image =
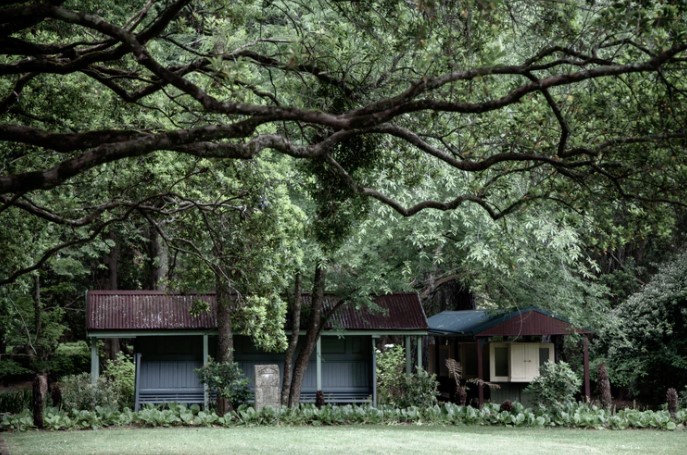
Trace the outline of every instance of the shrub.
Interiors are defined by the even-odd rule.
[[[403,346],[398,345],[387,345],[384,351],[377,351],[377,384],[378,402],[381,404],[388,404],[394,406],[397,398],[402,395],[401,380],[403,374],[405,359]]]
[[[4,392],[0,393],[0,412],[14,413],[18,413],[26,409],[30,409],[32,402],[32,389],[27,389],[25,390],[20,390]]]
[[[581,380],[568,364],[564,362],[557,363],[547,362],[540,367],[540,375],[525,389],[531,392],[535,402],[546,407],[550,407],[563,406],[574,402],[574,397],[581,385]]]
[[[201,382],[207,385],[210,391],[227,400],[231,403],[234,409],[249,400],[250,396],[250,390],[248,385],[248,381],[238,363],[234,362],[216,362],[210,359],[208,365],[196,370]]]
[[[687,409],[687,384],[679,393],[679,407],[683,409]]]
[[[420,367],[414,374],[403,374],[401,384],[402,395],[397,403],[398,407],[404,408],[407,407],[417,407],[422,408],[434,406],[437,402],[438,389],[438,382],[435,374],[430,374]]]
[[[79,374],[88,371],[90,367],[90,351],[85,341],[78,341],[80,342],[61,343],[49,362],[49,367],[50,371],[58,376],[62,376]]]
[[[10,359],[0,359],[0,382],[14,377],[32,375],[34,374],[33,371],[24,367],[14,360]]]
[[[91,384],[91,376],[88,372],[77,375],[72,375],[64,377],[60,382],[60,386],[62,397],[62,407],[67,410],[88,410],[93,411],[98,406],[102,406],[118,408],[121,400],[119,387],[112,381],[103,376],[99,377],[96,384]]]
[[[135,381],[135,366],[131,357],[121,352],[119,352],[114,360],[107,360],[104,375],[109,381],[113,383],[119,397],[118,402],[120,408],[133,408],[134,403]]]
[[[430,407],[436,404],[436,400],[438,383],[435,375],[431,374],[420,368],[414,373],[403,373],[405,366],[405,356],[403,347],[399,345],[389,346],[384,352],[378,351],[377,364],[378,399],[380,403],[399,408],[416,407]]]

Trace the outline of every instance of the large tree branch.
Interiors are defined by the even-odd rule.
[[[109,226],[115,223],[125,220],[135,208],[132,207],[119,217],[113,218],[97,225],[85,236],[62,242],[51,247],[43,252],[39,259],[31,265],[22,268],[15,271],[6,277],[0,277],[0,286],[12,283],[17,280],[20,276],[30,273],[43,267],[47,261],[61,251],[91,242],[100,236],[103,231]]]
[[[30,58],[7,64],[0,65],[0,74],[18,74],[36,72],[66,74],[78,71],[98,62],[109,62],[117,60],[129,53],[132,49],[116,37],[111,38],[115,38],[83,49],[78,43],[62,46],[60,53],[60,58],[53,59],[43,58]],[[13,19],[8,22],[0,21],[0,37],[34,25],[39,23],[50,17],[55,17],[55,11],[71,11],[58,6],[64,1],[57,1],[52,5],[45,3],[41,3],[4,8],[0,8],[0,17],[8,17]],[[162,11],[156,19],[145,29],[135,36],[139,43],[144,44],[159,35],[191,0],[176,0]],[[33,44],[32,51],[37,50],[41,45],[26,42],[26,48]],[[107,23],[102,18],[98,18],[99,23]],[[56,49],[45,48],[51,52]],[[6,39],[0,38],[0,42]],[[30,56],[36,57],[35,53]]]

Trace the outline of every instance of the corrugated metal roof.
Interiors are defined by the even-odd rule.
[[[129,331],[148,330],[191,330],[216,329],[217,325],[214,294],[172,294],[162,291],[89,291],[87,298],[87,331],[125,330]],[[427,320],[418,296],[413,293],[398,293],[375,297],[375,302],[381,311],[374,311],[364,308],[357,309],[351,305],[342,305],[325,325],[325,329],[331,330],[410,331],[424,331],[428,329]],[[197,316],[191,316],[190,310],[195,300],[203,300],[211,305],[212,311],[204,312]],[[324,308],[333,308],[337,301],[333,296],[327,296]],[[310,303],[310,296],[304,295],[304,306]]]
[[[347,330],[377,330],[381,331],[406,330],[421,330],[426,331],[428,327],[427,320],[417,293],[396,293],[373,298],[380,311],[375,311],[365,308],[357,308],[350,304],[342,305],[332,316],[324,328],[332,330],[339,328],[343,328]],[[335,299],[329,299],[325,305],[330,308],[335,303]]]
[[[210,294],[172,294],[162,291],[89,291],[87,297],[87,331],[106,330],[184,330],[215,329],[217,325],[215,306],[215,296]],[[211,305],[212,311],[203,312],[197,316],[192,316],[190,312],[193,302],[199,300],[204,301]]]
[[[490,319],[490,314],[485,310],[465,310],[463,311],[444,311],[428,318],[429,331],[438,333],[467,334],[472,334],[472,328]]]
[[[577,329],[564,319],[559,318],[544,310],[534,307],[530,307],[522,309],[497,312],[486,310],[446,311],[433,316],[428,319],[430,333],[438,335],[461,336],[518,336],[541,335],[563,335],[573,333],[588,333],[587,330]]]

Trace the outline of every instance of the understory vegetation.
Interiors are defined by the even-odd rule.
[[[195,426],[314,425],[384,424],[389,425],[403,424],[424,425],[490,425],[520,427],[557,427],[619,430],[648,428],[666,430],[674,430],[687,424],[687,409],[681,409],[672,418],[668,411],[645,411],[626,409],[613,413],[597,407],[584,404],[569,404],[549,409],[543,407],[527,408],[514,402],[508,411],[496,404],[487,404],[481,409],[447,403],[424,408],[412,407],[405,408],[360,406],[336,406],[328,405],[318,408],[313,405],[302,405],[297,408],[284,407],[274,408],[267,407],[257,411],[253,408],[245,406],[221,416],[213,412],[204,411],[197,405],[187,406],[173,403],[166,407],[147,407],[137,412],[126,409],[121,412],[109,407],[96,407],[95,411],[79,410],[65,411],[50,407],[45,413],[45,429],[53,430],[95,429],[105,427],[130,426],[148,427]],[[0,431],[24,431],[34,428],[32,416],[28,410],[14,415],[5,415],[0,421]]]
[[[438,385],[435,375],[427,372],[421,368],[412,373],[405,373],[405,349],[400,345],[386,345],[384,351],[377,352],[377,384],[378,400],[380,404],[396,408],[418,407],[422,408],[431,407],[437,403]]]

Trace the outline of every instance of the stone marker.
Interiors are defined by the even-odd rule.
[[[275,408],[280,407],[280,378],[278,365],[274,364],[268,364],[266,365],[255,365],[255,376],[256,380],[255,393],[255,409],[259,410],[267,406]]]

